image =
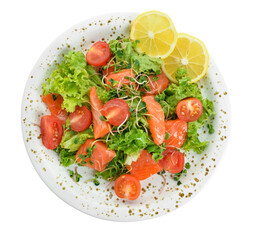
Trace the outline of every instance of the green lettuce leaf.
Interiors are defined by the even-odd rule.
[[[87,64],[85,67],[85,69],[87,72],[89,76],[89,79],[99,86],[105,87],[104,86],[104,85],[102,81],[102,78],[100,76],[91,65]]]
[[[201,117],[197,121],[188,123],[188,130],[186,140],[181,149],[188,150],[192,150],[198,153],[202,153],[208,145],[208,141],[201,142],[198,136],[198,129],[206,125],[207,125],[209,129],[209,134],[214,132],[213,126],[211,124],[211,120],[215,114],[214,110],[214,106],[213,102],[208,99],[204,99],[200,90],[200,89],[196,83],[190,83],[191,80],[187,73],[188,73],[186,69],[179,69],[176,73],[176,78],[179,84],[170,84],[166,90],[160,94],[155,96],[156,101],[158,101],[162,107],[166,118],[171,118],[176,119],[176,107],[179,102],[183,99],[191,97],[199,99],[202,103],[203,107],[203,112]]]
[[[148,144],[148,136],[144,130],[140,129],[132,128],[132,129],[123,133],[113,135],[108,143],[109,148],[113,150],[122,151],[126,154],[132,154],[137,153],[141,150],[146,148]]]
[[[60,156],[60,160],[61,164],[65,167],[67,167],[73,164],[74,164],[76,157],[75,159],[76,152],[70,152],[66,149],[62,149],[61,146],[58,146],[55,150],[59,155]]]
[[[84,131],[77,133],[71,130],[72,131],[66,131],[63,136],[60,144],[61,148],[68,150],[69,152],[73,152],[77,151],[80,147],[86,140],[90,138],[94,138],[94,135],[92,130],[92,126],[89,127],[91,128],[89,128]]]
[[[197,121],[188,123],[188,130],[186,140],[183,146],[181,147],[185,150],[189,150],[191,149],[193,150],[199,154],[203,152],[209,143],[208,141],[201,142],[199,139],[198,134],[198,129],[203,126],[206,125],[208,126],[210,134],[215,132],[214,131],[213,126],[210,124],[211,120],[215,114],[213,102],[207,99],[203,99],[202,101],[203,107],[203,113],[199,119]]]
[[[50,77],[48,78],[43,86],[43,95],[50,93],[60,94],[64,100],[62,106],[64,108],[69,112],[73,112],[78,104],[80,106],[90,100],[88,95],[91,87],[96,86],[98,90],[102,92],[106,91],[102,84],[100,79],[93,68],[87,64],[84,54],[80,51],[75,52],[71,51],[66,55],[64,57],[64,61],[59,65],[57,69],[53,71]]]
[[[157,145],[153,142],[151,134],[149,132],[149,128],[146,133],[146,130],[142,126],[146,127],[147,125],[148,128],[148,124],[143,117],[137,117],[137,121],[135,117],[130,117],[127,123],[128,124],[128,128],[120,134],[116,134],[112,135],[107,143],[107,144],[110,149],[117,151],[122,151],[127,156],[131,155],[132,156],[138,155],[141,150],[145,149],[151,153],[153,158],[153,159],[157,161],[163,158],[162,153],[165,149],[164,143],[161,147]]]
[[[196,121],[194,122],[189,122],[188,125],[188,130],[185,143],[183,144],[182,149],[187,150],[192,150],[199,154],[203,152],[207,146],[209,142],[207,141],[203,141],[202,143],[199,139],[198,134],[198,128],[200,128],[201,124]]]
[[[161,145],[160,146],[155,144],[152,141],[151,144],[148,145],[146,149],[148,152],[152,154],[152,158],[157,161],[157,162],[163,158],[163,157],[162,153],[166,150],[165,145],[165,143],[164,143]]]
[[[139,156],[140,156],[140,151],[139,153],[135,152],[137,153],[134,153],[127,155],[125,159],[125,163],[123,164],[127,165],[131,165],[133,163],[131,162],[136,162]]]
[[[124,39],[120,40],[111,40],[109,44],[112,53],[115,54],[116,58],[116,62],[127,63],[129,64],[123,66],[130,66],[128,65],[132,65],[136,72],[141,73],[161,73],[161,68],[163,63],[162,59],[153,57],[151,57],[143,53],[139,53],[136,51],[137,41],[132,41],[128,39]]]
[[[183,99],[190,97],[196,98],[202,101],[203,97],[199,88],[197,84],[195,83],[190,83],[190,79],[187,75],[187,70],[183,69],[179,69],[176,74],[176,79],[178,80],[179,84],[173,84],[175,83],[170,84],[166,90],[162,93],[156,96],[156,100],[160,101],[160,103],[166,114],[168,109],[169,111],[169,116],[175,116],[176,112],[176,107],[179,102]],[[164,99],[165,101],[162,100]]]
[[[100,176],[102,176],[104,180],[111,181],[116,179],[120,176],[128,172],[128,171],[125,165],[125,160],[124,153],[121,151],[117,151],[116,153],[116,157],[112,159],[112,161],[108,163],[108,164],[104,171],[103,172],[99,172],[97,170],[95,175],[97,179]]]

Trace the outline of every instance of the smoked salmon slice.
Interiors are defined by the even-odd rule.
[[[106,69],[102,70],[103,75],[106,76],[109,74],[113,73],[115,71],[115,67],[114,64],[116,64],[112,61],[110,62],[109,62],[103,67],[108,67]]]
[[[61,106],[63,102],[63,97],[60,95],[50,94],[46,94],[48,95],[42,96],[42,101],[47,104],[48,107],[51,113],[51,115],[58,117],[63,123],[64,124],[67,118],[67,111],[61,107]]]
[[[164,91],[168,86],[170,81],[169,80],[166,75],[162,72],[161,74],[155,76],[159,79],[155,81],[153,75],[150,75],[149,78],[148,87],[151,89],[148,91],[146,91],[143,89],[144,92],[146,92],[147,95],[153,95],[158,94]]]
[[[107,145],[105,143],[101,142],[95,142],[95,139],[89,139],[85,141],[85,142],[79,149],[76,155],[76,159],[77,163],[81,164],[81,165],[89,167],[95,169],[100,172],[104,170],[109,162],[116,156],[116,154],[113,150],[107,149]],[[87,149],[89,148],[93,149],[93,150],[90,156],[86,158],[87,153],[88,155]],[[80,158],[81,155],[85,156],[84,160]]]
[[[133,84],[135,88],[135,83],[125,77],[135,78],[132,70],[130,69],[124,69],[117,73],[110,73],[105,79],[106,84],[112,86],[112,83],[109,81],[112,79],[116,81],[113,85],[116,88],[120,88],[121,85],[124,84],[126,85]]]
[[[90,90],[90,98],[91,108],[93,120],[93,125],[94,135],[95,139],[100,138],[104,136],[108,133],[110,132],[111,127],[107,122],[100,120],[101,115],[102,116],[101,112],[100,112],[103,107],[103,104],[99,99],[96,92],[96,88],[93,86]]]
[[[156,161],[152,159],[152,155],[146,150],[142,150],[139,157],[136,162],[131,162],[133,163],[129,166],[127,166],[127,168],[130,172],[133,175],[139,180],[143,180],[149,177],[162,170],[162,168]]]
[[[184,143],[186,139],[187,131],[187,122],[177,119],[175,120],[170,120],[165,122],[165,124],[166,132],[169,133],[169,138],[165,140],[165,143],[166,147],[175,148],[180,148]]]
[[[167,148],[163,153],[164,158],[160,160],[159,163],[159,164],[163,169],[168,171],[173,174],[181,172],[183,170],[185,162],[183,153],[180,152],[180,151],[169,148]]]
[[[162,109],[160,104],[155,100],[154,96],[150,95],[149,96],[145,96],[141,99],[146,103],[147,111],[148,109],[148,114],[150,119],[148,120],[150,131],[152,135],[154,143],[158,145],[160,145],[164,142],[165,138],[165,130],[164,113]]]

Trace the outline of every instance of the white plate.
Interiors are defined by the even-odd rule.
[[[92,182],[85,183],[84,181],[93,177],[93,170],[85,167],[79,167],[78,172],[83,176],[79,183],[75,183],[69,176],[67,169],[60,164],[57,154],[53,151],[47,150],[42,144],[40,137],[40,131],[39,127],[33,124],[40,124],[40,117],[49,113],[45,105],[41,100],[40,96],[42,93],[42,84],[56,66],[62,59],[63,54],[67,53],[71,50],[79,50],[86,51],[95,41],[115,39],[117,36],[128,37],[131,24],[137,14],[135,13],[116,13],[114,14],[101,16],[90,19],[76,25],[57,38],[45,51],[41,56],[34,67],[28,80],[25,88],[22,105],[22,128],[24,140],[28,154],[34,167],[42,179],[54,193],[68,204],[85,213],[100,218],[117,221],[132,221],[148,219],[170,212],[180,207],[198,192],[202,185],[204,184],[215,168],[226,145],[230,122],[230,110],[226,86],[217,67],[211,58],[208,71],[206,76],[200,83],[204,96],[214,101],[215,105],[216,116],[213,124],[215,129],[215,133],[211,135],[203,133],[199,135],[201,139],[206,139],[210,142],[209,146],[203,153],[199,155],[192,152],[186,155],[186,161],[191,162],[191,168],[188,172],[187,176],[182,177],[182,185],[178,186],[169,174],[164,174],[167,180],[167,184],[163,192],[159,194],[163,181],[162,177],[157,174],[150,178],[141,182],[142,186],[142,195],[135,201],[127,201],[117,198],[113,190],[113,183],[108,187],[109,183],[101,179],[99,186],[95,186]]]

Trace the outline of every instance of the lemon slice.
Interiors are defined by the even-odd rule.
[[[138,40],[140,41],[137,46],[138,52],[144,52],[148,55],[154,57],[159,57],[164,58],[171,54],[174,49],[177,41],[177,33],[174,25],[171,19],[165,14],[161,12],[155,11],[150,11],[139,15],[134,21],[131,28],[130,37],[133,40]]]
[[[187,34],[183,33],[179,33],[177,43],[172,53],[168,57],[164,59],[164,63],[163,70],[164,72],[171,81],[177,83],[175,76],[175,74],[178,68],[184,68],[188,70],[188,73],[191,78],[192,83],[197,81],[203,77],[206,73],[208,68],[209,60],[209,55],[207,50],[203,42],[196,38]]]

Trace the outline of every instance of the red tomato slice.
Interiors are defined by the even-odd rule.
[[[170,120],[165,122],[165,124],[166,132],[169,134],[168,139],[165,139],[165,146],[167,147],[180,148],[184,143],[186,139],[187,131],[187,122],[177,119],[175,120]]]
[[[42,142],[44,146],[48,149],[54,149],[60,144],[63,134],[63,132],[62,121],[55,116],[49,115],[45,116],[44,115],[41,119],[41,125],[40,123],[41,130]]]
[[[188,98],[179,102],[176,108],[176,112],[179,119],[188,122],[192,122],[198,120],[201,116],[203,112],[203,108],[202,104],[200,100],[195,98]]]
[[[105,78],[106,84],[112,86],[111,82],[109,80],[113,79],[114,80],[117,82],[113,84],[115,88],[120,88],[122,84],[128,85],[131,84],[135,87],[135,83],[130,81],[130,80],[125,78],[125,77],[129,77],[134,78],[134,75],[132,70],[130,69],[124,69],[117,73],[112,73],[110,74]]]
[[[120,198],[126,198],[124,199],[134,200],[138,198],[140,194],[141,190],[141,185],[138,179],[132,175],[126,174],[121,176],[116,180],[115,185],[115,187],[114,187],[116,195]]]
[[[160,166],[165,170],[166,170],[173,174],[181,172],[183,170],[185,161],[184,160],[184,156],[180,151],[169,148],[163,152],[164,159],[163,157],[163,159],[159,161]]]
[[[92,118],[90,110],[86,107],[84,106],[78,107],[80,106],[76,106],[76,108],[74,112],[69,114],[69,117],[70,121],[71,129],[78,132],[87,129],[90,125],[92,121]]]
[[[168,86],[170,81],[169,80],[163,72],[160,74],[155,76],[158,77],[158,80],[155,81],[153,80],[154,76],[152,75],[149,76],[149,81],[148,85],[150,89],[150,91],[148,91],[142,90],[144,91],[148,94],[154,94],[152,95],[158,94],[164,91]]]
[[[139,157],[136,162],[131,162],[133,163],[129,166],[127,166],[127,168],[133,176],[137,177],[137,179],[142,180],[146,179],[158,172],[162,170],[162,168],[156,161],[152,159],[152,155],[147,151],[146,150],[142,150]]]
[[[104,106],[101,111],[102,115],[107,118],[107,121],[111,124],[115,126],[118,126],[127,121],[130,115],[129,108],[128,104],[123,100],[121,99],[115,98],[117,99],[112,99],[107,102]]]
[[[111,52],[109,46],[106,42],[103,42],[99,41],[92,45],[92,46],[88,51],[86,55],[86,59],[88,63],[94,66],[102,66],[106,64],[109,59],[111,55]]]
[[[90,90],[90,96],[89,94],[90,99],[93,122],[94,136],[96,139],[104,136],[108,133],[110,132],[111,126],[105,121],[100,120],[101,115],[102,117],[101,111],[103,107],[103,104],[99,99],[96,92],[96,88],[94,87],[93,86]]]
[[[114,64],[116,64],[112,61],[110,62],[109,62],[105,65],[107,68],[103,70],[102,71],[103,75],[106,76],[109,74],[113,73],[115,71],[115,67]]]
[[[154,96],[150,95],[149,96],[145,96],[141,99],[146,103],[147,111],[148,109],[148,114],[150,118],[148,121],[150,130],[151,133],[155,144],[159,145],[163,143],[165,139],[165,130],[164,113],[162,109],[160,104],[155,100]]]
[[[63,102],[63,97],[60,95],[50,94],[46,94],[48,95],[42,96],[42,101],[47,104],[48,107],[51,113],[51,115],[58,117],[59,119],[63,121],[63,125],[64,124],[67,118],[67,111],[61,107],[61,106]],[[55,101],[54,99],[55,97]]]
[[[116,153],[112,150],[107,149],[107,145],[105,143],[101,142],[96,142],[95,143],[95,139],[88,139],[79,149],[76,155],[76,161],[82,165],[95,169],[100,172],[104,170],[109,162],[116,156]],[[84,159],[79,158],[80,153],[82,155],[87,155],[87,150],[90,146],[90,148],[94,147],[92,145],[94,141],[95,150],[94,148],[91,156]]]

